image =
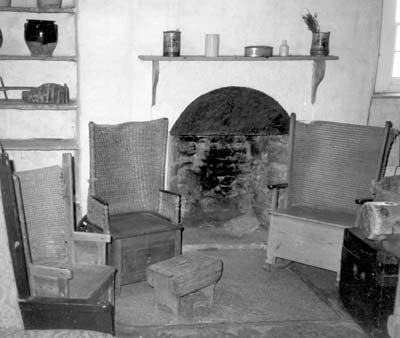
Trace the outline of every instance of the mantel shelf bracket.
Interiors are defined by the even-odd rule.
[[[153,107],[156,103],[156,96],[157,88],[159,77],[159,61],[157,60],[153,60],[152,63],[152,105]]]
[[[326,64],[325,60],[314,60],[313,63],[312,83],[311,90],[311,103],[314,104],[316,99],[316,95],[317,89],[324,77],[326,68]]]
[[[326,58],[320,59],[312,58],[305,56],[291,57],[287,60],[313,60],[312,84],[311,85],[311,103],[314,104],[316,100],[316,95],[318,87],[325,75],[326,67]],[[152,61],[152,104],[153,107],[156,103],[157,87],[159,79],[159,75],[160,71],[159,61],[163,61],[162,57],[148,57],[144,56],[139,58],[143,60],[147,60]],[[200,57],[184,57],[182,61],[189,60],[195,60],[200,61],[203,59]],[[224,61],[244,60],[240,57],[235,57],[226,57]],[[327,57],[332,60],[336,60],[338,58],[334,56],[332,57]],[[281,58],[277,57],[275,59],[279,60]],[[223,57],[219,59],[224,59]]]

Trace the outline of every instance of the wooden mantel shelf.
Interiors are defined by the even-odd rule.
[[[266,58],[262,57],[258,57],[232,56],[207,57],[200,55],[171,57],[152,55],[139,55],[139,59],[145,61],[152,61],[152,105],[155,105],[156,101],[156,93],[159,76],[159,62],[162,61],[223,61],[236,61],[259,62],[267,62],[278,61],[282,62],[289,61],[313,61],[312,87],[311,92],[311,103],[315,103],[317,89],[325,75],[326,63],[327,60],[338,60],[338,56],[325,56],[327,57],[319,56],[297,55],[291,55],[286,57],[274,56]]]

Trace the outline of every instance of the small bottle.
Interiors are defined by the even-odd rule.
[[[289,46],[287,44],[287,40],[282,40],[282,43],[279,48],[279,56],[288,56],[289,52]]]

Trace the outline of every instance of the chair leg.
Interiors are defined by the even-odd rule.
[[[119,295],[121,293],[122,281],[121,275],[122,267],[122,241],[120,240],[114,240],[109,247],[108,257],[108,261],[107,263],[116,267],[117,271],[116,270],[115,281],[115,295]]]
[[[109,304],[115,305],[115,281],[114,279],[110,286],[108,290],[108,301],[111,303]]]
[[[278,270],[284,269],[288,267],[292,264],[292,261],[283,259],[278,258],[280,257],[272,256],[268,256],[268,252],[267,251],[267,256],[263,266],[263,269],[269,272],[273,271]]]
[[[208,304],[211,306],[213,304],[214,300],[214,295],[215,283],[212,284],[202,289],[203,293],[204,293],[208,300]]]
[[[277,258],[278,257],[273,256],[270,252],[268,248],[267,247],[266,257],[263,268],[267,271],[271,271],[272,270],[272,266],[276,264]]]

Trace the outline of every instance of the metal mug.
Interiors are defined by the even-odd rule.
[[[180,56],[180,48],[181,34],[179,30],[175,30],[177,31],[164,31],[163,34],[163,56],[167,56],[172,57]]]

